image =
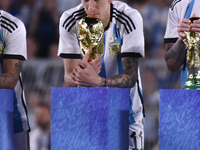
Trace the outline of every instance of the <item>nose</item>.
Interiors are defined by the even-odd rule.
[[[88,9],[90,13],[92,11],[95,10],[95,1],[93,0],[89,0],[89,4]]]

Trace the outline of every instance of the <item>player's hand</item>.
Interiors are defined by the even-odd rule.
[[[179,23],[177,27],[178,34],[180,38],[180,40],[183,40],[186,36],[187,35],[183,32],[188,31],[190,31],[191,27],[191,21],[188,19],[184,19],[186,18],[182,19]]]
[[[101,70],[102,65],[101,67],[101,61],[102,59],[99,53],[98,55],[95,59],[90,62],[89,63],[92,65],[93,69],[97,72],[95,73],[99,74]],[[86,54],[83,58],[83,59],[79,61],[79,64],[81,64],[81,62],[88,62],[89,56],[90,56],[91,50],[88,49],[87,53]],[[84,67],[82,66],[81,66],[82,68]]]
[[[186,33],[185,35],[184,31],[188,31],[192,30],[193,31],[200,32],[200,20],[194,20],[192,24],[191,21],[188,19],[184,19],[186,18],[182,19],[177,27],[178,33],[181,39],[181,40],[185,38],[186,37]],[[198,37],[200,37],[200,34],[198,33],[195,35]],[[196,14],[194,14],[190,17],[196,17]]]
[[[90,62],[90,63],[98,75],[100,73],[102,65],[101,66],[101,61],[102,59],[99,53],[98,55],[95,59]]]
[[[79,65],[78,65],[74,68],[72,74],[71,72],[71,76],[73,83],[78,84],[76,85],[87,86],[98,87],[101,83],[101,77],[99,76],[98,75],[91,64],[85,61],[81,61]]]
[[[191,30],[197,32],[196,35],[196,37],[200,37],[200,20],[194,20],[192,24],[191,25]],[[194,15],[193,13],[192,17],[196,17],[195,13]],[[199,33],[198,34],[198,32],[199,32]]]
[[[89,49],[88,48],[87,52],[81,61],[89,62],[88,61],[89,57],[91,53],[91,50]]]

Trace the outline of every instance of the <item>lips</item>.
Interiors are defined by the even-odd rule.
[[[88,17],[93,18],[98,18],[98,14],[93,14],[95,13],[91,14],[88,14]]]

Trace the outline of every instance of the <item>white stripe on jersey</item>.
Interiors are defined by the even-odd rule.
[[[118,1],[114,1],[111,5],[111,20],[109,24],[104,33],[104,38],[103,42],[104,46],[104,53],[102,57],[102,69],[99,76],[108,78],[123,72],[123,68],[122,63],[121,56],[131,57],[134,56],[144,57],[144,44],[143,25],[143,21],[141,16],[138,11],[130,7],[126,4]],[[86,15],[85,11],[82,4],[81,4],[76,7],[64,12],[60,19],[60,24],[59,28],[60,36],[58,52],[58,56],[65,58],[70,58],[72,56],[77,56],[72,58],[80,58],[76,55],[80,53],[77,36],[78,30],[78,23],[81,18]],[[130,112],[130,123],[141,120],[143,116],[143,106],[142,101],[140,73],[138,68],[138,81],[135,85],[131,90],[130,97],[131,101]]]

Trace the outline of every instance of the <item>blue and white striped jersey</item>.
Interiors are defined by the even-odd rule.
[[[104,44],[104,53],[102,56],[102,68],[100,74],[101,77],[109,78],[115,75],[119,74],[123,72],[122,62],[121,57],[144,57],[144,46],[143,25],[143,21],[141,16],[138,11],[130,7],[126,4],[118,1],[114,1],[111,5],[111,14],[110,21],[109,25],[105,28],[103,44]],[[82,4],[81,4],[76,7],[66,11],[63,13],[60,19],[60,24],[59,29],[60,35],[58,52],[58,56],[65,58],[76,59],[81,57],[80,52],[77,35],[78,30],[78,26],[79,20],[86,16],[87,16],[86,12]],[[134,87],[130,91],[130,111],[129,120],[131,124],[143,118],[143,108],[142,91],[140,75],[139,68],[138,71],[138,78],[137,82]]]
[[[11,59],[26,60],[27,58],[26,36],[26,30],[24,25],[20,20],[15,17],[4,11],[0,10],[0,51],[1,73],[5,72],[4,71],[2,65],[3,67],[3,59]],[[29,126],[27,116],[26,104],[23,89],[21,75],[21,73],[18,81],[17,84],[14,89],[14,116],[13,114],[14,120],[14,132],[16,133],[21,132],[27,130],[29,130]]]
[[[200,6],[200,2],[197,0],[174,0],[171,5],[169,9],[167,25],[165,34],[164,39],[164,43],[175,43],[179,36],[178,34],[177,27],[180,21],[184,18],[190,18],[191,15],[195,13],[196,15],[196,16],[200,17],[200,12],[199,10]],[[181,77],[181,88],[183,88],[185,83],[187,79],[188,73],[186,65],[184,65]]]

